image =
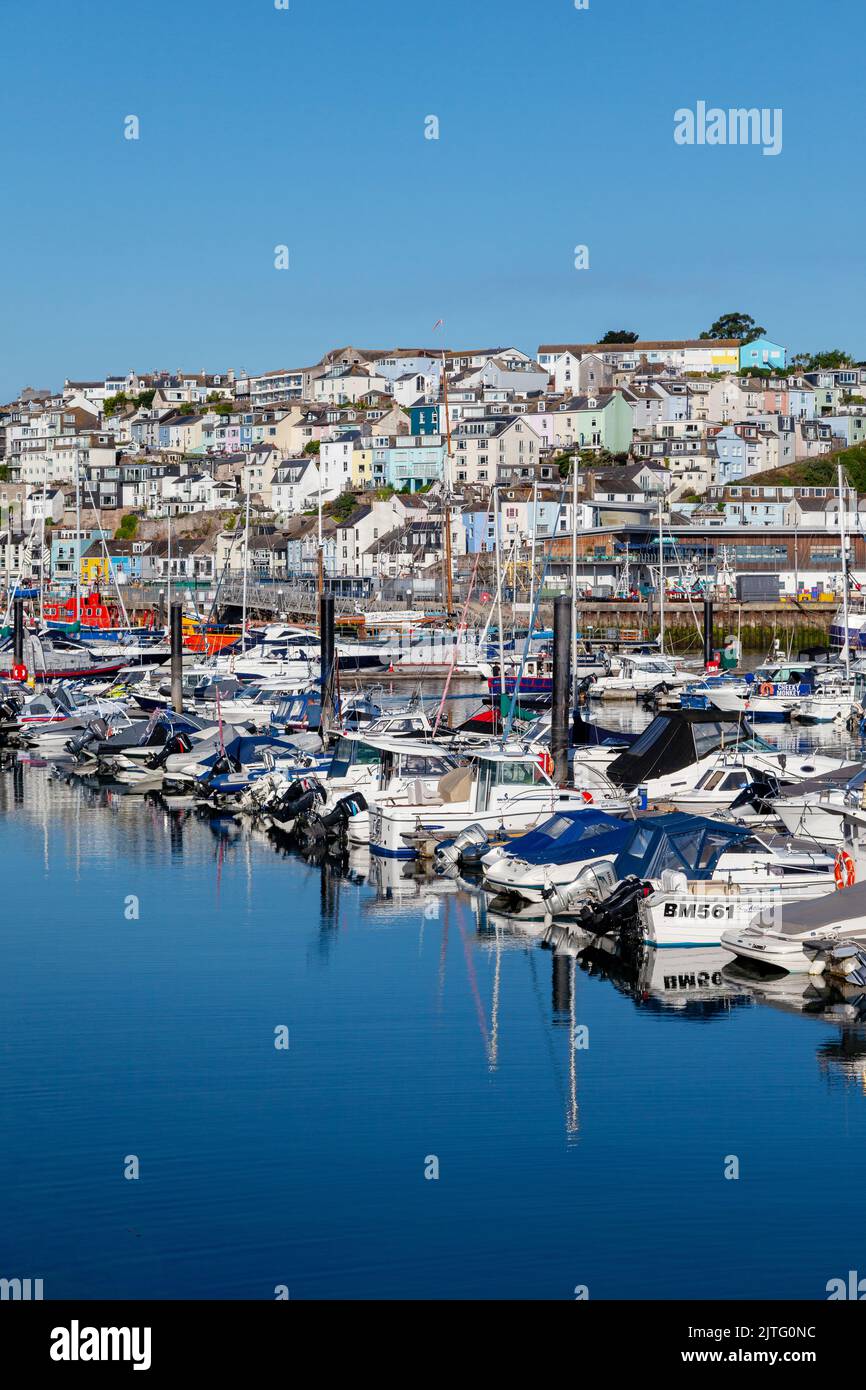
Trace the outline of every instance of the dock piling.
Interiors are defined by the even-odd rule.
[[[713,625],[714,619],[713,600],[706,598],[704,602],[704,618],[703,625],[704,647],[704,662],[706,667],[713,660],[714,652]]]
[[[183,680],[182,604],[178,602],[172,602],[170,606],[170,639],[171,699],[173,710],[179,714],[183,712]]]
[[[570,649],[571,645],[571,601],[567,595],[558,595],[554,601],[553,699],[551,733],[551,752],[553,759],[553,779],[558,786],[566,785],[568,778],[568,757],[571,691]]]
[[[19,667],[23,665],[24,647],[24,627],[23,600],[19,598],[13,601],[13,655],[14,665]]]

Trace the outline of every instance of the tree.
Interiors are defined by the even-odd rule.
[[[805,371],[830,370],[854,364],[853,359],[849,353],[843,350],[835,349],[811,353],[799,353],[792,360],[792,365]]]
[[[750,342],[766,334],[766,329],[762,326],[757,325],[752,316],[744,313],[727,313],[718,318],[711,326],[709,330],[700,334],[700,339],[738,339],[745,343]]]
[[[228,402],[221,402],[213,406],[213,413],[223,417],[231,416],[233,412],[234,408],[232,404]]]
[[[303,453],[308,456],[318,456],[320,452],[320,442],[316,440],[311,440],[304,446]]]
[[[137,532],[139,518],[135,514],[130,512],[124,515],[119,526],[115,532],[115,539],[122,540],[133,540]]]
[[[336,522],[342,522],[354,511],[357,505],[357,499],[354,493],[344,492],[332,502],[328,504],[328,512]]]
[[[633,343],[639,341],[639,334],[628,330],[609,330],[603,337],[599,339],[599,344],[618,344]]]

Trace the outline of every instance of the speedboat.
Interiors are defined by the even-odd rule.
[[[618,818],[592,805],[558,812],[535,829],[488,852],[481,861],[484,872],[483,885],[489,892],[519,898],[526,902],[544,903],[549,890],[569,886],[588,868],[604,862],[612,863],[633,835],[634,821]]]
[[[851,799],[860,800],[866,785],[866,770],[859,764],[848,764],[835,771],[802,781],[780,789],[772,804],[772,811],[789,833],[806,837],[827,844],[839,845],[843,839],[845,810]]]
[[[722,946],[740,958],[795,973],[810,972],[818,974],[823,971],[825,953],[842,942],[866,943],[866,880],[836,892],[796,902],[786,902],[767,920],[766,915],[743,927],[730,927],[721,934]]]
[[[718,945],[723,926],[748,922],[765,902],[778,903],[783,896],[805,896],[835,889],[834,857],[810,846],[773,837],[758,837],[746,826],[677,812],[639,817],[631,824],[626,842],[611,859],[587,863],[567,885],[542,890],[542,897],[551,916],[576,916],[582,925],[613,932],[632,932],[650,946]]]

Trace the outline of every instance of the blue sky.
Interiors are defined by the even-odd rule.
[[[517,345],[534,352],[540,341],[587,341],[615,327],[654,337],[695,336],[725,310],[748,311],[793,350],[840,346],[866,358],[862,63],[866,10],[860,0],[759,7],[747,0],[593,0],[580,12],[571,0],[376,0],[292,0],[286,12],[267,0],[202,0],[134,7],[119,0],[2,0],[0,39],[6,60],[0,96],[0,138],[6,187],[0,224],[0,402],[27,384],[45,386],[137,368],[267,369],[315,362],[330,345],[426,345],[439,317],[449,346]],[[783,108],[784,144],[776,158],[755,147],[679,147],[673,139],[675,109],[711,105]],[[575,245],[589,246],[590,270],[574,270]],[[273,269],[277,244],[289,246],[290,270]],[[140,140],[124,140],[124,117],[140,119]],[[439,141],[423,138],[428,115],[440,119]]]

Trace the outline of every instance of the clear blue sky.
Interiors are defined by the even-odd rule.
[[[265,0],[178,0],[172,5],[131,5],[121,0],[2,0],[0,132],[5,186],[0,221],[0,402],[26,384],[44,386],[136,368],[267,369],[316,361],[329,345],[427,344],[441,316],[448,345],[515,344],[534,352],[540,341],[589,341],[611,328],[631,328],[645,337],[695,336],[723,311],[748,311],[793,350],[839,346],[866,357],[862,59],[866,22],[863,0],[757,6],[750,0],[592,0],[583,12],[569,0],[376,0],[291,0],[288,12]],[[679,147],[673,141],[673,112],[703,99],[711,105],[784,108],[784,151],[773,159],[756,148]],[[290,247],[291,269],[273,270],[273,247]],[[424,140],[424,118],[434,113],[441,122],[439,141]],[[572,268],[577,243],[590,246],[590,270]],[[140,117],[141,139],[123,139],[124,116]]]

